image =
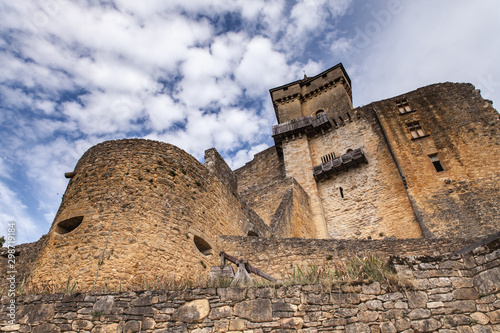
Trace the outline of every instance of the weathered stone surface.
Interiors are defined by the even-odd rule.
[[[190,323],[198,322],[203,320],[204,318],[208,316],[210,310],[210,306],[208,300],[204,299],[196,300],[184,304],[175,311],[172,315],[172,319],[176,321],[180,321]]]
[[[114,297],[113,295],[110,295],[106,296],[99,296],[97,297],[93,307],[93,311],[105,314],[110,314],[114,303]]]
[[[378,312],[374,311],[362,311],[364,312],[359,312],[357,316],[359,320],[359,321],[364,322],[366,323],[375,321],[378,317],[379,316]]]
[[[384,310],[383,303],[379,300],[371,300],[366,302],[366,305],[369,310],[377,310],[382,311]]]
[[[381,292],[380,282],[373,282],[372,284],[368,285],[363,285],[362,287],[362,291],[364,294],[373,295],[379,295]]]
[[[37,324],[50,319],[54,316],[54,304],[29,304],[24,306],[20,307],[16,315],[16,321],[21,324]]]
[[[478,293],[476,289],[474,288],[461,288],[456,290],[452,293],[454,298],[458,300],[468,300],[477,299],[478,297]]]
[[[130,320],[132,321],[127,321],[124,326],[123,333],[132,333],[139,332],[141,329],[141,322],[134,320]]]
[[[231,320],[229,324],[229,330],[233,331],[244,330],[246,327],[246,321],[242,319],[238,318]]]
[[[222,307],[218,307],[214,308],[210,311],[209,318],[213,320],[217,320],[219,319],[228,317],[232,315],[232,308],[228,306],[224,306]]]
[[[92,333],[116,333],[122,331],[122,329],[118,323],[110,323],[112,324],[108,324],[96,326],[92,329]]]
[[[244,301],[235,305],[233,311],[234,315],[250,320],[254,322],[260,322],[269,321],[272,317],[272,306],[271,302],[267,299],[258,299],[256,300]]]
[[[143,318],[141,325],[141,329],[146,330],[151,330],[155,328],[156,324],[155,320],[153,318],[145,317],[147,318]]]
[[[470,316],[472,319],[473,320],[479,324],[484,325],[488,324],[490,320],[488,316],[484,314],[479,312],[474,312],[476,313],[472,313]]]
[[[147,306],[152,305],[158,303],[158,297],[156,296],[144,295],[146,296],[141,296],[133,300],[132,299],[131,305],[136,306]]]
[[[354,323],[346,326],[346,328],[345,332],[348,333],[371,333],[370,327],[366,324],[362,323]]]
[[[43,324],[37,326],[33,328],[33,333],[59,333],[60,331],[60,329],[54,324],[43,323]]]
[[[380,324],[380,331],[383,333],[395,333],[397,332],[396,328],[393,323],[389,322],[385,322],[385,323]]]
[[[484,271],[480,273],[473,278],[474,284],[480,294],[487,295],[500,291],[500,267],[496,267],[491,269]]]
[[[94,326],[94,325],[91,321],[87,320],[74,320],[72,324],[72,329],[76,331],[83,330],[91,330]]]
[[[303,326],[304,322],[302,318],[294,317],[295,318],[290,318],[282,319],[281,322],[281,327],[284,329],[296,329],[294,330],[301,329]]]
[[[491,328],[487,326],[477,325],[473,325],[472,327],[472,331],[475,333],[492,333],[492,329]]]
[[[431,311],[427,309],[414,309],[409,313],[408,317],[413,320],[429,318],[431,314]]]
[[[422,291],[408,291],[407,294],[409,307],[412,308],[425,308],[427,303],[428,297],[426,293]]]
[[[420,320],[411,322],[411,326],[415,331],[416,332],[431,332],[435,331],[443,325],[437,320],[432,318],[430,319]]]
[[[500,324],[500,310],[497,310],[487,313],[487,315],[489,318],[492,324]]]

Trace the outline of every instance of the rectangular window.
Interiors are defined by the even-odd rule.
[[[418,121],[413,122],[407,124],[407,125],[413,139],[423,137],[427,135],[426,133]]]
[[[433,155],[429,155],[429,157],[437,172],[441,172],[445,170],[444,169],[438,157],[438,154],[431,154]]]
[[[396,101],[396,104],[398,108],[400,113],[402,114],[407,113],[413,111],[407,99],[403,99],[403,100]]]

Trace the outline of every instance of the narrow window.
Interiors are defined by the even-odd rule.
[[[327,76],[327,74],[323,74],[322,77],[322,78],[326,78]]]
[[[194,236],[194,243],[199,252],[206,256],[208,256],[212,255],[212,248],[209,244],[209,243],[205,241],[205,240],[198,236]]]
[[[288,87],[284,87],[283,90],[284,91],[288,90]]]
[[[59,234],[65,234],[70,232],[76,229],[82,222],[84,217],[82,216],[76,216],[78,217],[73,217],[59,222],[55,228],[55,232]]]
[[[335,119],[332,119],[332,120],[334,123],[337,128],[338,126],[338,125]]]
[[[350,121],[352,121],[351,116],[348,112],[346,113],[349,120]]]
[[[256,237],[258,237],[258,234],[255,232],[250,230],[249,232],[248,230],[247,236]]]
[[[435,168],[437,172],[441,172],[445,170],[444,169],[437,155],[438,154],[431,154],[433,155],[429,155],[429,157]]]
[[[402,114],[407,113],[412,111],[410,104],[409,104],[407,99],[403,99],[403,100],[396,101],[396,104],[400,113]]]
[[[412,138],[417,138],[421,137],[426,136],[426,134],[425,132],[418,121],[414,121],[416,122],[408,123],[407,125],[410,132],[412,136]]]
[[[344,198],[344,194],[343,189],[342,187],[339,187],[341,198]]]
[[[324,110],[318,110],[315,115],[317,116],[325,112]]]
[[[341,116],[339,116],[340,122],[343,123],[344,121]]]

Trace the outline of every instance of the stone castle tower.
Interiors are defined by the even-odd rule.
[[[309,252],[305,245],[285,238],[314,239],[353,240],[358,248],[395,247],[384,243],[358,243],[363,240],[422,238],[426,239],[462,237],[471,238],[496,232],[500,225],[500,157],[499,114],[470,84],[445,83],[428,86],[399,96],[356,108],[352,107],[351,82],[341,63],[317,75],[293,82],[270,90],[278,122],[272,129],[275,146],[255,155],[254,159],[239,169],[232,171],[214,148],[206,152],[204,165],[182,150],[166,143],[136,139],[109,141],[90,148],[67,176],[71,179],[49,233],[41,242],[29,274],[34,284],[64,283],[70,278],[84,288],[105,284],[111,288],[136,284],[163,276],[178,278],[207,275],[211,266],[219,264],[218,253],[222,248],[241,253],[239,246],[251,238],[257,261],[265,265],[272,253],[284,254],[279,244],[287,244],[296,251]],[[277,240],[277,250],[266,246],[269,239]],[[340,253],[335,251],[326,242],[328,257]],[[300,254],[292,259],[301,262]],[[242,237],[236,242],[230,237]]]

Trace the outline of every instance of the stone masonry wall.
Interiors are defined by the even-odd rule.
[[[407,182],[409,196],[412,201],[426,237],[461,237],[486,235],[499,230],[500,211],[500,116],[489,101],[484,100],[472,84],[442,83],[424,87],[397,97],[373,103],[370,105],[379,115],[381,123],[387,134],[390,144]],[[412,138],[407,124],[418,121],[424,132],[424,137]],[[412,112],[400,114],[395,101],[406,99],[411,106]],[[433,165],[429,156],[436,153],[444,171],[438,172]]]
[[[225,250],[225,252],[240,259],[246,259],[252,265],[277,278],[285,278],[292,272],[294,267],[310,265],[325,266],[336,260],[348,261],[356,256],[360,257],[375,255],[387,260],[392,256],[405,256],[449,254],[470,244],[474,243],[475,239],[399,239],[377,240],[343,240],[321,239],[273,238],[226,236],[219,236],[217,239],[218,247]]]
[[[262,219],[268,225],[270,225],[272,218],[280,204],[285,193],[289,186],[285,179],[285,173],[283,161],[278,155],[277,149],[273,146],[255,155],[253,159],[242,167],[234,171],[237,178],[238,188],[238,192],[241,197]]]
[[[194,289],[179,291],[151,291],[101,294],[47,295],[21,296],[17,298],[17,309],[15,322],[8,324],[3,316],[1,331],[27,333],[57,333],[61,332],[116,333],[142,332],[155,333],[178,332],[257,332],[320,332],[325,331],[354,333],[391,332],[490,333],[500,332],[500,251],[497,246],[477,248],[472,254],[438,257],[418,257],[394,259],[395,269],[413,281],[415,288],[404,290],[391,289],[384,283],[375,282],[366,284],[345,286],[340,288],[317,285],[274,286],[255,288],[222,288]],[[1,300],[3,315],[8,313],[9,297],[4,296]]]
[[[202,276],[208,275],[209,267],[218,262],[216,242],[216,236],[221,234],[246,235],[250,229],[264,236],[268,227],[239,198],[225,182],[184,151],[172,145],[153,141],[133,139],[104,142],[88,150],[75,167],[76,175],[71,179],[47,240],[34,267],[31,282],[38,285],[52,284],[61,285],[69,280],[78,282],[79,288],[88,289],[92,286],[99,270],[99,274],[96,282],[98,286],[113,288],[118,286],[135,285],[165,277]],[[79,226],[69,232],[59,227],[68,219],[79,216],[84,217]]]
[[[318,181],[317,185],[324,211],[329,237],[334,239],[363,238],[379,239],[387,237],[408,238],[418,238],[423,236],[416,220],[401,177],[391,156],[379,125],[370,110],[362,109],[357,109],[352,112],[351,121],[344,115],[345,121],[341,122],[337,120],[339,126],[335,126],[323,134],[310,138],[310,143],[313,166],[320,165],[322,156],[333,153],[338,157],[353,149],[361,148],[364,152],[367,162],[340,172],[331,174],[329,178]]]

